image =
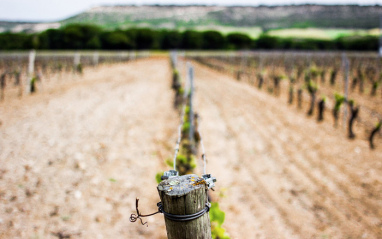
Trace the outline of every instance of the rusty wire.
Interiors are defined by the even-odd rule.
[[[142,217],[147,217],[152,216],[156,214],[161,213],[161,212],[159,209],[157,212],[150,214],[146,215],[142,215],[139,210],[138,207],[139,200],[140,199],[136,198],[136,210],[137,214],[131,214],[130,217],[130,222],[136,222],[139,218],[140,220],[142,225],[146,225],[148,228],[147,222],[143,222]]]

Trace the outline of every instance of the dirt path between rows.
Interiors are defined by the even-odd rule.
[[[144,214],[156,211],[157,196],[155,174],[168,169],[163,160],[172,156],[179,116],[172,107],[173,95],[170,88],[171,75],[168,58],[150,58],[124,64],[99,67],[94,71],[86,70],[84,76],[62,88],[46,91],[40,94],[0,104],[0,238],[57,238],[58,233],[68,233],[73,238],[166,238],[163,216],[159,215],[147,218],[148,227],[128,221],[135,208],[135,197],[140,197],[140,210]],[[195,63],[195,108],[201,117],[200,126],[208,159],[207,172],[217,177],[216,191],[211,194],[226,213],[225,227],[232,238],[382,238],[382,147],[378,141],[376,150],[370,152],[367,142],[361,139],[346,141],[345,132],[333,129],[331,124],[319,124],[278,99],[247,85]],[[180,62],[180,71],[185,72],[184,63]]]
[[[0,114],[1,125],[0,130],[0,212],[0,238],[58,238],[52,234],[63,233],[69,234],[74,238],[166,238],[163,217],[148,218],[149,227],[129,223],[129,217],[135,208],[135,197],[139,197],[143,213],[156,211],[157,196],[155,174],[162,169],[167,169],[163,164],[163,145],[173,141],[178,122],[177,115],[171,107],[173,95],[169,89],[170,75],[168,58],[142,60],[125,64],[101,67],[95,71],[87,71],[83,77],[62,88],[28,97],[1,105]]]

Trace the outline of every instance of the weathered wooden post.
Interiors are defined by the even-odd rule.
[[[3,101],[5,97],[5,93],[6,81],[6,73],[5,71],[2,75],[1,73],[0,80],[0,101]]]
[[[375,136],[378,132],[379,131],[380,131],[382,124],[382,120],[379,121],[379,122],[371,132],[369,138],[370,148],[373,149],[375,148],[375,146],[373,142],[374,135]]]
[[[82,74],[81,56],[79,52],[76,52],[74,55],[73,64],[74,62],[74,71],[75,73],[79,73]]]
[[[194,78],[194,70],[190,63],[188,65],[188,71],[190,88],[189,99],[189,122],[190,122],[189,133],[190,152],[193,153],[194,151],[194,127],[194,115],[193,104]]]
[[[299,88],[297,92],[297,94],[298,108],[301,109],[302,107],[302,102],[303,92],[302,88]]]
[[[92,58],[93,64],[93,66],[98,66],[99,60],[99,52],[97,51],[96,50],[93,54],[93,60]]]
[[[177,67],[177,52],[175,51],[171,51],[170,55],[171,59],[171,64],[172,68],[176,69]]]
[[[29,85],[27,87],[28,91],[27,92],[32,93],[34,93],[30,90],[35,87],[33,86],[34,82],[33,80],[34,78],[34,70],[35,60],[36,52],[35,50],[31,50],[29,53],[28,73],[28,75]]]
[[[133,60],[131,61],[136,60],[137,56],[137,55],[136,51],[131,51],[129,55],[130,55],[130,60]]]
[[[294,96],[293,98],[294,94],[294,89],[292,83],[289,87],[289,94],[288,103],[290,104],[294,103],[293,102]]]
[[[348,125],[348,137],[351,139],[355,138],[355,135],[353,131],[353,125],[354,121],[358,116],[359,110],[359,106],[354,106],[354,102],[355,101],[351,100],[347,103],[349,104],[350,112],[350,117]]]
[[[211,228],[209,215],[208,211],[210,206],[208,202],[206,181],[194,174],[190,174],[188,175],[171,177],[167,180],[163,180],[157,187],[161,202],[161,210],[164,215],[168,239],[211,239]]]
[[[348,80],[349,72],[349,62],[347,58],[345,52],[344,54],[343,52],[342,57],[344,72],[344,92],[345,102],[349,101],[348,100],[348,84],[349,78]],[[344,107],[343,127],[344,130],[345,128],[347,117],[347,107]]]
[[[379,51],[378,53],[379,57],[382,57],[382,35],[380,35],[379,38]],[[382,29],[382,15],[380,15],[379,30],[381,33]]]
[[[325,103],[326,100],[324,96],[319,102],[318,105],[318,116],[317,120],[320,122],[324,120]]]

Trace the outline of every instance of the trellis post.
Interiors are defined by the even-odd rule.
[[[211,227],[209,215],[209,206],[207,192],[208,187],[205,180],[194,174],[188,174],[190,175],[179,176],[175,176],[161,182],[157,187],[161,202],[162,213],[164,214],[168,239],[211,239]]]
[[[29,53],[29,57],[28,70],[28,83],[27,87],[28,91],[26,92],[31,92],[31,84],[33,84],[34,70],[35,60],[36,52],[35,50],[31,50]]]
[[[74,70],[76,73],[79,69],[80,62],[80,58],[81,56],[79,52],[76,52],[74,55],[73,64],[74,62]]]
[[[93,54],[93,64],[94,66],[98,66],[99,60],[99,52],[97,51],[96,50]]]
[[[348,102],[348,90],[349,66],[349,61],[345,53],[342,54],[342,58],[344,73],[344,90],[345,102]],[[347,115],[347,107],[344,107],[343,127],[345,130],[346,125]]]
[[[192,153],[194,149],[193,144],[194,128],[194,124],[193,120],[194,116],[193,107],[193,100],[194,82],[194,71],[192,66],[190,65],[192,64],[188,64],[189,83],[190,84],[189,103],[189,120],[190,124],[189,131],[189,138],[191,150]]]

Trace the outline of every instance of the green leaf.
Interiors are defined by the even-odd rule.
[[[222,236],[224,236],[225,231],[226,230],[220,227],[214,227],[211,232],[212,238],[222,238]]]
[[[183,126],[182,131],[184,133],[188,133],[188,132],[190,128],[190,122],[185,122]]]
[[[211,220],[211,221],[216,222],[218,223],[219,227],[222,225],[225,219],[225,214],[221,209],[220,211],[219,204],[217,202],[213,202],[212,204],[211,202],[211,207],[209,212]]]
[[[158,172],[155,177],[157,183],[159,184],[162,180],[161,179],[162,174],[163,176],[163,172]]]
[[[185,155],[179,154],[177,156],[177,163],[182,164],[187,164],[187,157]]]
[[[166,160],[166,164],[172,168],[174,166],[173,159],[169,158]]]
[[[225,229],[219,226],[216,226],[216,224],[212,224],[211,233],[212,238],[215,239],[230,239],[229,235],[225,232]]]
[[[187,115],[190,111],[190,106],[186,106],[185,109],[185,114]]]

